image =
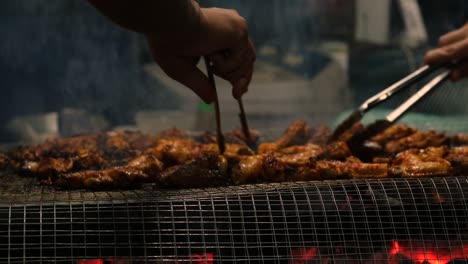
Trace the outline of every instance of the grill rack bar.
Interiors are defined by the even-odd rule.
[[[385,203],[389,200],[390,205],[396,205],[407,202],[411,203],[425,201],[426,197],[424,190],[430,189],[444,195],[447,202],[465,202],[465,196],[461,191],[468,189],[468,176],[460,176],[456,177],[426,178],[398,178],[358,180],[337,180],[257,184],[196,189],[161,189],[151,183],[139,189],[110,191],[64,190],[58,190],[40,186],[30,191],[0,192],[0,206],[19,206],[43,204],[83,204],[128,203],[146,201],[154,199],[175,200],[200,199],[204,200],[224,197],[231,199],[238,196],[277,193],[281,193],[285,191],[294,192],[300,189],[304,190],[309,195],[319,200],[323,199],[329,207],[328,201],[345,194],[344,190],[354,195],[361,194],[364,202],[371,200],[374,194],[376,202]],[[330,197],[331,193],[337,197]]]
[[[468,176],[444,178],[367,180],[358,180],[269,184],[206,189],[172,190],[156,190],[150,185],[144,189],[115,192],[101,192],[67,191],[50,193],[48,189],[41,189],[37,194],[32,192],[13,195],[2,194],[0,206],[0,263],[28,263],[54,261],[65,261],[94,258],[117,257],[138,259],[145,263],[174,263],[175,259],[189,260],[190,255],[213,253],[216,263],[287,263],[292,250],[316,246],[319,256],[328,258],[336,263],[369,258],[377,253],[386,252],[393,240],[404,241],[418,241],[424,248],[452,246],[461,247],[468,246],[468,212],[465,194],[468,190]]]

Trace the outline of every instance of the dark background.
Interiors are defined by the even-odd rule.
[[[84,0],[16,0],[12,1],[0,1],[0,81],[1,85],[0,108],[0,142],[7,141],[9,136],[1,127],[14,116],[61,110],[66,107],[78,108],[103,115],[113,126],[132,123],[135,112],[141,109],[176,109],[180,104],[168,90],[144,73],[142,65],[150,60],[144,41],[140,35],[119,29],[98,13]],[[248,20],[251,36],[258,48],[264,45],[276,46],[283,53],[293,50],[299,53],[303,52],[305,44],[318,43],[324,39],[345,41],[350,44],[350,88],[355,90],[355,102],[359,102],[376,89],[380,89],[408,72],[405,56],[398,46],[377,47],[357,45],[352,39],[353,21],[352,1],[342,0],[327,1],[323,0],[299,0],[279,1],[245,0],[232,1],[222,0],[210,1],[201,1],[202,6],[214,6],[235,8]],[[428,47],[435,44],[439,35],[463,25],[467,19],[468,2],[463,0],[419,0],[430,38],[429,46],[413,51],[420,59]],[[401,18],[394,9],[392,20],[392,33],[398,35],[402,26]],[[379,78],[366,79],[369,69],[377,70]],[[464,111],[458,107],[444,111],[451,113]],[[299,71],[309,69],[311,65],[304,65]]]

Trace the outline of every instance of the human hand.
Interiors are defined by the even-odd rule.
[[[424,64],[441,64],[453,61],[454,62],[460,61],[468,57],[468,23],[462,27],[458,29],[448,33],[444,35],[439,38],[438,48],[436,48],[426,53],[424,60]],[[468,61],[464,61],[457,64],[453,69],[451,75],[451,80],[458,80],[463,78],[468,77]]]
[[[213,70],[215,74],[228,81],[233,85],[232,94],[238,100],[247,90],[252,77],[255,58],[255,50],[248,36],[247,25],[244,19],[234,10],[214,8],[200,8],[200,25],[199,30],[184,40],[176,39],[162,39],[157,36],[146,34],[150,50],[155,60],[167,75],[191,89],[207,103],[211,103],[214,99],[214,90],[205,74],[199,70],[196,66],[201,56],[208,56],[213,63]]]

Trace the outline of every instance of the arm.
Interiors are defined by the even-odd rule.
[[[195,38],[200,28],[200,22],[201,18],[200,9],[197,3],[191,0],[172,0],[168,1],[152,0],[139,0],[135,1],[127,0],[88,0],[91,4],[103,14],[117,24],[129,30],[145,34],[149,34],[157,36],[162,39],[167,38],[171,38],[181,41]]]
[[[426,53],[424,60],[425,64],[439,64],[452,61],[459,61],[464,59],[468,59],[468,24],[465,24],[464,26],[458,29],[448,33],[440,37],[439,40],[438,47]],[[468,62],[465,60],[457,65],[454,69],[451,76],[453,80],[458,80],[463,78],[468,77]]]
[[[144,34],[147,40],[154,59],[168,75],[191,89],[206,102],[211,102],[214,97],[213,89],[207,78],[196,66],[200,56],[209,56],[213,62],[215,74],[229,81],[233,86],[233,97],[240,98],[246,92],[252,76],[255,57],[255,51],[251,42],[248,37],[246,22],[236,11],[216,8],[200,8],[196,2],[192,0],[87,0],[98,10],[117,24],[127,29]]]

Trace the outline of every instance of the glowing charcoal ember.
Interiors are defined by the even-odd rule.
[[[193,254],[192,257],[192,263],[197,264],[213,264],[214,262],[214,260],[213,253],[207,253],[203,255],[197,254]]]
[[[104,260],[100,259],[95,259],[91,260],[80,260],[76,263],[79,264],[103,264],[105,263]]]
[[[95,259],[81,260],[77,261],[77,263],[75,264],[128,264],[139,263],[134,261],[126,258],[123,259]]]
[[[289,260],[289,264],[304,264],[308,263],[316,258],[316,256],[318,253],[318,249],[314,247],[309,247],[311,248],[301,248],[293,249],[291,252],[291,259]]]
[[[187,259],[183,261],[176,261],[175,264],[191,263],[192,264],[213,264],[214,262],[214,253],[196,254],[197,253],[193,254]]]
[[[399,263],[399,262],[394,260],[398,260],[401,256],[407,259],[412,261],[416,264],[449,264],[452,260],[459,259],[468,259],[468,248],[462,245],[456,246],[449,246],[445,247],[437,245],[438,244],[431,245],[412,242],[404,243],[400,243],[396,241],[392,241],[392,245],[389,251],[389,255],[388,259],[390,264]]]

